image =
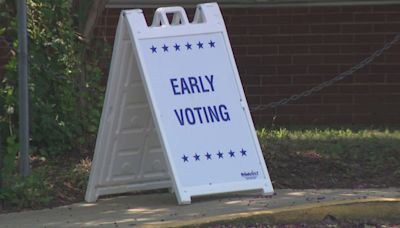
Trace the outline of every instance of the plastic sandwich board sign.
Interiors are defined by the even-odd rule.
[[[192,23],[188,21],[185,11],[182,7],[169,7],[156,9],[152,26],[147,25],[142,10],[128,10],[122,11],[118,24],[106,94],[89,182],[86,194],[86,201],[93,202],[101,195],[148,189],[169,188],[175,192],[179,204],[189,204],[193,196],[250,190],[259,190],[266,194],[273,194],[273,189],[250,114],[238,73],[222,16],[217,3],[198,4]]]

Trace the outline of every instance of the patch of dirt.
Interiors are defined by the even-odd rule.
[[[375,188],[400,187],[400,178],[394,174],[400,168],[387,164],[382,164],[381,167],[372,167],[367,158],[361,158],[357,159],[351,158],[334,158],[322,155],[314,151],[289,151],[278,153],[282,150],[263,150],[270,153],[263,153],[267,163],[268,169],[274,188],[308,189],[339,188]]]

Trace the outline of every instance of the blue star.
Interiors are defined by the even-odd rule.
[[[209,44],[211,48],[215,48],[215,41],[214,43],[211,39],[210,42],[207,44]]]
[[[188,51],[190,49],[191,51],[192,47],[192,43],[191,45],[188,41],[186,45],[185,45]]]
[[[223,158],[223,153],[220,152],[220,150],[217,154],[219,159]]]
[[[184,154],[182,158],[184,162],[188,162],[188,157],[185,155]]]
[[[175,51],[180,51],[180,45],[178,45],[177,43],[174,45]]]
[[[168,52],[168,46],[166,46],[165,43],[162,47],[164,51],[164,52]]]
[[[203,43],[201,43],[200,40],[197,44],[198,48],[201,49],[203,48]]]
[[[195,158],[195,161],[199,161],[200,160],[200,156],[196,153],[193,157]]]
[[[235,152],[231,150],[229,152],[230,157],[235,157]]]
[[[248,152],[242,148],[243,149],[239,152],[243,155],[241,156],[247,156],[246,152]]]
[[[157,51],[157,49],[153,44],[151,48],[150,48],[152,52],[152,53],[156,53]]]
[[[211,155],[211,154],[207,152],[205,155],[207,159],[208,160],[212,160]]]

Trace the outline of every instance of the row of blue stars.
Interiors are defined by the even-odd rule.
[[[211,48],[215,48],[215,42],[211,40],[207,43],[208,44],[202,43],[204,42],[199,41],[195,44],[188,42],[185,43],[187,44],[180,45],[177,43],[176,43],[173,45],[172,46],[176,52],[183,50],[187,50],[187,51],[191,50],[197,46],[197,49],[204,49],[207,44]],[[160,49],[162,49],[163,52],[169,52],[171,46],[167,46],[166,44],[163,44]],[[152,53],[157,53],[158,50],[156,46],[152,45],[150,48],[150,49]],[[192,47],[193,46],[195,47]]]
[[[212,160],[214,155],[208,152],[202,156],[200,154],[196,153],[192,156],[194,161],[200,161],[204,156],[205,160]],[[235,158],[238,153],[238,156],[247,156],[247,151],[242,148],[237,154],[235,151],[231,150],[230,151],[226,153],[226,157],[233,158]],[[224,159],[224,153],[220,151],[217,152],[219,153],[215,153],[216,157],[214,158],[220,159]],[[190,157],[185,154],[184,153],[182,157],[183,162],[189,162],[190,158]]]

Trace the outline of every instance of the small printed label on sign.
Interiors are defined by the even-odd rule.
[[[248,180],[252,180],[257,178],[259,174],[259,172],[257,171],[253,171],[253,170],[249,172],[241,172],[241,176]]]

